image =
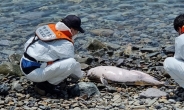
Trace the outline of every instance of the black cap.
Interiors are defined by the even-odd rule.
[[[64,19],[63,18],[61,22],[62,22],[67,26],[70,28],[73,28],[81,32],[82,33],[84,33],[84,31],[81,27],[81,19],[75,15],[70,15],[66,16]]]

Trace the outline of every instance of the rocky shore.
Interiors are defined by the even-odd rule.
[[[1,37],[0,42],[0,100],[0,109],[3,110],[71,110],[142,110],[184,110],[184,90],[177,85],[164,70],[163,66],[163,62],[166,58],[174,55],[174,40],[177,35],[173,28],[173,20],[178,14],[183,13],[183,0],[138,0],[106,0],[105,2],[102,0],[56,0],[52,1],[46,0],[34,0],[30,1],[18,0],[8,0],[2,2],[0,9],[1,13],[0,28],[0,33]],[[82,18],[83,28],[87,31],[83,34],[78,34],[74,44],[76,54],[75,59],[81,63],[82,70],[86,72],[91,68],[101,65],[115,66],[130,70],[137,70],[142,71],[154,77],[160,81],[164,81],[166,85],[158,86],[145,86],[131,85],[116,83],[110,83],[112,89],[108,91],[105,86],[95,80],[91,80],[85,77],[79,81],[80,88],[87,90],[86,87],[98,88],[91,91],[84,91],[84,93],[89,92],[88,95],[84,94],[78,97],[69,97],[67,94],[60,96],[48,94],[45,96],[41,96],[34,92],[34,84],[25,78],[20,71],[19,64],[20,58],[23,53],[24,44],[30,36],[34,35],[35,28],[38,24],[48,22],[56,22],[58,21],[67,14],[74,14],[78,15]],[[76,83],[70,83],[71,86]]]
[[[109,65],[116,66],[121,68],[130,69],[134,69],[143,71],[156,78],[157,80],[166,82],[164,86],[149,86],[129,85],[117,83],[110,83],[112,90],[107,90],[106,87],[99,82],[92,80],[88,79],[88,77],[85,77],[79,81],[79,83],[84,82],[85,88],[90,89],[86,86],[88,82],[96,84],[92,86],[97,87],[100,94],[91,94],[96,92],[92,90],[90,95],[83,94],[77,97],[67,97],[71,94],[66,94],[62,97],[57,95],[48,94],[45,96],[41,96],[34,92],[34,87],[33,83],[27,80],[21,73],[19,69],[19,63],[21,55],[15,54],[9,56],[9,62],[4,63],[0,65],[1,70],[1,82],[5,85],[1,85],[1,90],[7,90],[7,93],[2,92],[0,104],[1,109],[18,110],[22,109],[23,110],[27,109],[32,110],[59,110],[70,109],[79,110],[83,109],[110,110],[155,110],[180,110],[184,109],[183,103],[184,99],[183,89],[178,87],[178,85],[172,80],[168,74],[164,72],[162,61],[169,55],[174,55],[170,48],[169,50],[159,48],[140,48],[129,43],[125,48],[116,50],[115,46],[110,46],[98,40],[89,43],[86,49],[93,53],[82,55],[76,53],[76,60],[80,62],[83,71],[87,72],[90,68],[95,67],[99,65]],[[103,33],[110,34],[107,32],[103,30]],[[85,92],[88,93],[89,91]]]

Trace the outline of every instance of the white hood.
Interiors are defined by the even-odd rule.
[[[62,22],[57,22],[55,26],[56,29],[60,31],[68,31],[72,34],[70,29]]]

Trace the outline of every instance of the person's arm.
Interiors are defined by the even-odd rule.
[[[72,82],[77,82],[77,81],[85,76],[85,72],[83,71],[81,71],[81,67],[79,62],[76,62],[76,67],[75,65],[74,72],[68,77],[70,77]]]
[[[183,39],[184,36],[180,36],[176,38],[175,41],[175,53],[174,57],[177,59],[182,60],[184,60],[184,37]]]
[[[26,51],[27,46],[31,43],[34,37],[32,37],[28,39],[24,45],[24,51]]]
[[[180,51],[180,55],[183,61],[184,61],[184,44],[181,46],[181,50],[179,50]],[[178,51],[178,50],[177,51]]]
[[[76,64],[75,69],[73,74],[80,79],[81,78],[84,76],[84,71],[81,71],[81,66],[79,62],[76,62]]]

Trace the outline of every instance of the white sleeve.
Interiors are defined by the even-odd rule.
[[[174,58],[178,59],[179,60],[184,60],[184,34],[180,35],[180,36],[175,38],[175,51]]]
[[[27,40],[27,41],[24,45],[24,51],[26,51],[27,46],[31,43],[34,37],[32,37]]]
[[[184,44],[183,44],[180,49],[182,50],[178,50],[176,51],[180,51],[180,55],[183,61],[184,59]]]

